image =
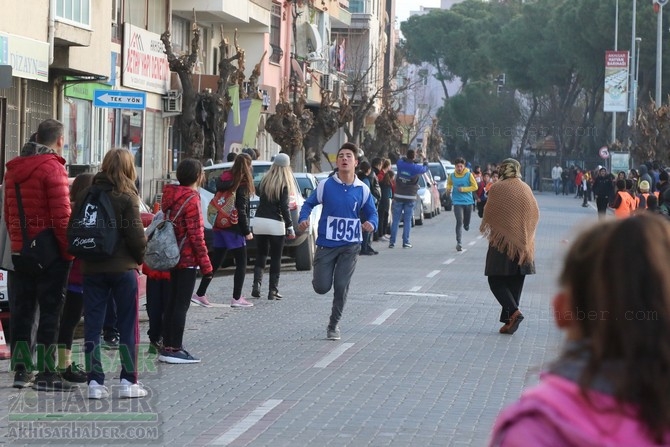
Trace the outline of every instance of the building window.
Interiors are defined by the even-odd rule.
[[[283,52],[280,47],[280,41],[281,35],[280,31],[281,23],[281,6],[273,4],[272,8],[270,30],[270,45],[272,49],[272,52],[270,56],[269,61],[273,63],[279,63],[283,54]]]
[[[171,41],[173,52],[178,55],[190,53],[190,43],[191,35],[190,30],[191,28],[189,22],[183,19],[176,17],[172,17],[171,34]]]
[[[349,12],[352,13],[364,13],[365,11],[365,1],[363,0],[350,0],[349,5]]]
[[[124,20],[125,22],[143,29],[146,29],[146,12],[147,6],[145,1],[125,1],[124,4]]]
[[[166,20],[167,15],[166,8],[167,8],[165,0],[148,0],[148,17],[147,30],[160,35],[166,30],[167,23]]]
[[[56,17],[64,21],[70,22],[77,25],[87,27],[87,28],[91,26],[91,16],[90,18],[91,10],[91,0],[56,0]]]

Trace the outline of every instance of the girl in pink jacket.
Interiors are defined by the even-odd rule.
[[[670,261],[670,224],[649,212],[621,220],[604,221],[582,233],[568,252],[559,281],[561,289],[553,300],[555,324],[567,334],[567,344],[563,353],[542,377],[539,384],[523,393],[519,401],[511,405],[500,414],[494,426],[490,446],[510,447],[515,446],[580,446],[670,446],[670,382],[667,377],[670,370],[670,276],[666,273]]]

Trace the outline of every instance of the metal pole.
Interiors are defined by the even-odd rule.
[[[614,50],[617,51],[618,49],[618,26],[619,4],[619,0],[616,0],[615,15],[615,29]],[[611,140],[613,144],[616,140],[616,112],[612,112],[612,131]]]
[[[659,2],[659,10],[657,14],[657,36],[656,44],[657,48],[656,57],[656,72],[655,95],[655,105],[657,109],[661,106],[661,101],[662,65],[662,18],[663,6]]]
[[[635,85],[636,79],[635,74],[636,36],[636,6],[637,0],[633,0],[632,21],[631,44],[631,49],[630,84],[629,100],[628,123],[629,126],[633,126],[635,116],[634,91],[636,87]]]

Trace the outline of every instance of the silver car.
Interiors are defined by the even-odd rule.
[[[296,194],[290,198],[289,206],[291,211],[291,217],[296,227],[296,239],[286,239],[284,249],[284,255],[294,259],[296,264],[296,270],[311,270],[313,258],[316,248],[317,229],[318,219],[310,219],[310,227],[308,231],[304,232],[297,231],[298,216],[304,200],[302,194]],[[211,226],[207,218],[207,207],[216,192],[216,179],[220,177],[222,173],[232,167],[233,162],[227,162],[205,167],[205,184],[199,189],[205,228],[205,238],[211,248]],[[254,186],[257,188],[262,178],[272,165],[271,161],[252,160]],[[250,225],[253,229],[253,219],[259,204],[259,197],[255,195],[250,198]],[[253,258],[256,247],[254,239],[247,241],[247,247],[249,258]],[[301,190],[296,179],[296,192]]]

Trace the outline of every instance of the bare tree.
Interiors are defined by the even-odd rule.
[[[192,77],[194,67],[197,62],[200,49],[200,33],[194,12],[190,53],[178,56],[173,53],[170,30],[165,31],[161,36],[171,71],[177,73],[182,87],[182,114],[176,119],[185,156],[201,159],[221,159],[223,155],[224,132],[232,102],[228,94],[228,87],[233,84],[240,85],[240,99],[246,98],[246,92],[243,87],[245,63],[245,51],[238,45],[236,29],[234,35],[235,54],[229,55],[229,43],[221,26],[222,39],[219,45],[219,50],[222,57],[218,65],[219,73],[216,92],[209,91],[197,92],[193,86]],[[264,54],[250,78],[250,83],[257,83]],[[237,60],[237,67],[232,64]],[[256,90],[252,90],[257,96]]]

